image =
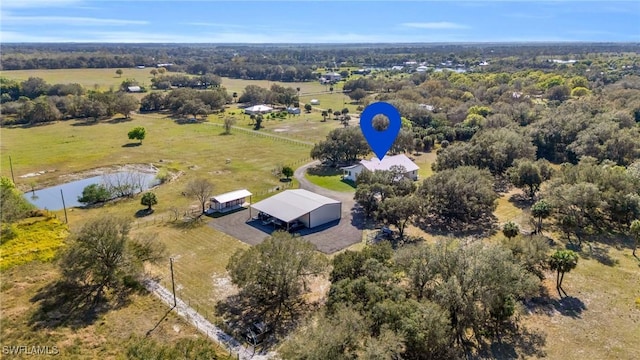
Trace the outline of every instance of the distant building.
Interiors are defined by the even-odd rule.
[[[426,66],[418,66],[416,69],[417,72],[424,72],[428,71],[429,68]]]
[[[145,67],[145,65],[137,65],[136,67],[139,69],[144,69]]]
[[[359,174],[366,169],[370,171],[383,170],[390,170],[394,166],[401,166],[407,171],[403,174],[414,181],[418,179],[418,173],[419,167],[404,154],[398,154],[400,155],[386,156],[381,161],[375,157],[370,160],[361,160],[360,163],[350,166],[341,168],[344,173],[343,178],[355,182]]]
[[[293,107],[289,107],[286,109],[289,114],[299,115],[301,112],[300,108]]]
[[[141,87],[139,86],[131,86],[127,87],[127,92],[133,93],[137,93],[142,91]]]
[[[268,113],[269,113],[274,110],[273,109],[272,107],[263,104],[261,105],[255,105],[244,109],[244,114],[254,115]]]
[[[396,66],[392,66],[391,69],[391,70],[396,71],[401,71],[405,68],[403,66],[397,65]]]
[[[311,105],[320,105],[320,101],[317,99],[311,99],[310,102]]]
[[[332,83],[337,82],[342,80],[342,76],[338,73],[334,72],[330,72],[332,73],[327,73],[322,75],[320,79],[320,82],[323,83]]]

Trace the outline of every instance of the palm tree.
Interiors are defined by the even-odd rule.
[[[326,111],[322,111],[323,120],[321,121],[326,122],[326,119],[328,115],[328,111],[324,110]]]
[[[551,257],[549,260],[549,265],[552,270],[556,270],[557,274],[556,280],[558,293],[562,298],[562,292],[566,297],[567,294],[562,287],[563,278],[565,273],[569,272],[577,266],[578,259],[578,255],[571,250],[557,250]]]

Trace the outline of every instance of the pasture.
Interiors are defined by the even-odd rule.
[[[78,83],[89,90],[108,90],[111,88],[118,89],[121,83],[127,79],[133,79],[138,81],[140,85],[150,87],[153,76],[150,73],[152,67],[142,69],[134,68],[122,68],[123,73],[121,77],[116,74],[116,68],[111,68],[95,69],[91,68],[77,69],[45,69],[23,70],[16,70],[2,71],[2,76],[9,79],[22,81],[26,80],[30,77],[40,77],[50,84]]]

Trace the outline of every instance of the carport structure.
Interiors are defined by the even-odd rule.
[[[341,218],[342,205],[340,201],[336,200],[302,189],[296,189],[294,190],[288,190],[251,205],[251,208],[278,220],[286,225],[287,231],[292,222],[299,221],[307,227],[310,228],[316,227]]]

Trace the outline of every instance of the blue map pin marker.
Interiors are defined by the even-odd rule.
[[[383,159],[387,152],[392,146],[401,128],[401,117],[397,109],[391,104],[384,102],[377,102],[368,105],[360,115],[360,124],[361,130],[370,147],[376,155],[379,160]],[[376,115],[383,115],[387,117],[389,121],[388,128],[380,132],[373,127],[372,121]]]

